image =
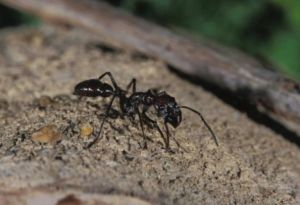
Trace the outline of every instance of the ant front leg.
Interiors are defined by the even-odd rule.
[[[119,87],[116,82],[114,78],[111,73],[112,72],[105,72],[105,73],[101,75],[98,79],[99,80],[101,80],[104,76],[108,75],[112,83],[115,88],[115,89],[119,88]]]
[[[170,138],[171,135],[170,134],[169,128],[167,123],[164,123],[167,135],[167,141],[169,144]],[[187,152],[187,150],[181,146],[179,142],[177,141],[175,137],[172,138],[176,144],[178,148],[180,148],[185,152]]]
[[[146,115],[145,110],[142,114],[142,116],[146,123],[149,125],[149,124],[153,127],[157,129],[160,134],[160,135],[164,142],[166,147],[166,150],[169,150],[169,143],[168,139],[165,138],[163,133],[157,122],[153,120],[149,117]]]

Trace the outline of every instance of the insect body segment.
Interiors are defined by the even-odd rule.
[[[178,127],[181,122],[182,118],[182,116],[181,111],[179,106],[176,102],[174,97],[172,97],[165,92],[161,92],[160,94],[159,92],[155,98],[154,107],[157,111],[158,114],[163,117],[166,123],[170,123],[174,128]]]
[[[121,89],[118,85],[110,72],[106,72],[97,79],[92,79],[83,81],[76,85],[74,91],[75,95],[90,97],[112,97],[101,124],[99,132],[95,139],[88,146],[89,149],[97,140],[101,139],[101,133],[104,123],[109,115],[113,102],[118,97],[120,109],[123,115],[133,119],[138,116],[144,140],[144,147],[147,148],[146,137],[144,131],[144,124],[147,124],[149,127],[157,129],[165,143],[166,149],[169,149],[169,140],[170,136],[168,124],[175,128],[179,126],[182,120],[181,108],[187,109],[197,114],[201,119],[212,135],[216,144],[218,145],[217,139],[212,130],[199,112],[189,107],[178,105],[174,97],[171,96],[165,92],[158,92],[153,89],[151,89],[145,92],[136,92],[136,80],[132,79],[125,90]],[[150,107],[154,108],[157,116],[162,118],[164,120],[164,124],[167,136],[165,137],[157,122],[151,119],[147,114]],[[109,76],[112,83],[111,85],[100,80],[105,76]],[[132,88],[132,93],[128,95],[130,88]],[[177,144],[177,141],[174,139]]]
[[[76,85],[74,93],[76,95],[84,96],[89,97],[97,97],[99,96],[104,97],[108,97],[112,95],[113,93],[113,88],[109,84],[100,82],[98,79],[91,79],[82,82]]]

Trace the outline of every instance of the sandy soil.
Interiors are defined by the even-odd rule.
[[[299,148],[271,130],[250,120],[246,115],[225,104],[219,99],[197,86],[183,80],[168,70],[162,62],[129,52],[106,48],[92,36],[80,31],[72,30],[56,30],[50,26],[39,29],[12,29],[0,34],[0,192],[0,204],[34,204],[33,199],[42,199],[49,204],[64,204],[60,199],[64,197],[74,199],[73,204],[173,204],[187,205],[194,204],[300,204],[299,192],[300,178],[300,152]],[[83,148],[95,136],[81,137],[82,124],[88,124],[98,133],[102,117],[109,99],[80,99],[72,94],[74,86],[81,80],[97,77],[106,71],[112,72],[120,86],[125,87],[133,77],[138,79],[137,90],[146,90],[150,88],[158,88],[166,91],[177,99],[177,103],[190,106],[202,112],[218,137],[221,146],[215,146],[210,134],[196,115],[188,111],[183,111],[183,123],[176,129],[171,129],[172,135],[179,143],[182,149],[171,139],[171,146],[174,153],[166,152],[163,142],[158,132],[147,128],[146,133],[149,138],[147,150],[142,148],[142,135],[137,122],[132,124],[128,119],[112,118],[104,127],[102,140],[88,150]],[[57,138],[49,143],[40,143],[31,137],[42,128],[51,126]],[[92,203],[90,195],[100,198]],[[113,106],[118,111],[118,101]]]

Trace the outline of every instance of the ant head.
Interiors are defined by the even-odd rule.
[[[170,105],[168,108],[168,113],[165,119],[166,122],[171,124],[174,128],[178,127],[181,122],[182,118],[181,110],[180,109],[177,104],[173,104],[175,105]]]
[[[155,100],[154,106],[158,113],[158,114],[164,118],[165,122],[171,124],[174,128],[178,127],[181,122],[182,118],[182,116],[180,108],[175,100],[175,98],[169,95],[165,92],[158,93]]]
[[[104,97],[108,97],[112,95],[114,91],[112,87],[108,84],[107,83],[103,83],[97,79],[89,79],[91,80],[86,80],[79,83],[75,86],[74,93],[76,95],[90,97],[97,97],[99,96]]]

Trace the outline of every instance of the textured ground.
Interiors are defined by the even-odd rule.
[[[38,30],[28,29],[18,29],[2,32],[0,37],[0,204],[33,204],[40,200],[47,200],[49,204],[67,204],[68,200],[75,204],[114,204],[193,204],[300,204],[299,194],[300,176],[300,149],[269,129],[248,119],[246,115],[235,110],[199,87],[180,79],[169,71],[163,63],[143,56],[124,51],[107,49],[93,37],[78,31],[56,31],[51,27]],[[88,124],[98,132],[101,116],[109,100],[97,99],[80,99],[72,95],[74,85],[79,81],[98,76],[106,71],[111,71],[121,86],[125,86],[134,77],[138,79],[138,90],[144,90],[155,87],[165,90],[176,98],[179,103],[193,107],[201,111],[219,138],[220,146],[216,147],[209,133],[197,116],[187,111],[183,111],[184,120],[180,127],[171,132],[185,150],[178,148],[173,140],[171,145],[175,153],[165,152],[162,140],[157,132],[147,129],[146,134],[153,140],[148,142],[148,149],[141,149],[142,137],[137,125],[121,119],[109,119],[103,130],[104,138],[89,150],[82,149],[94,136],[82,137],[82,126]],[[39,143],[34,136],[44,126],[53,129],[54,140],[48,143]],[[118,108],[117,102],[113,107]]]

